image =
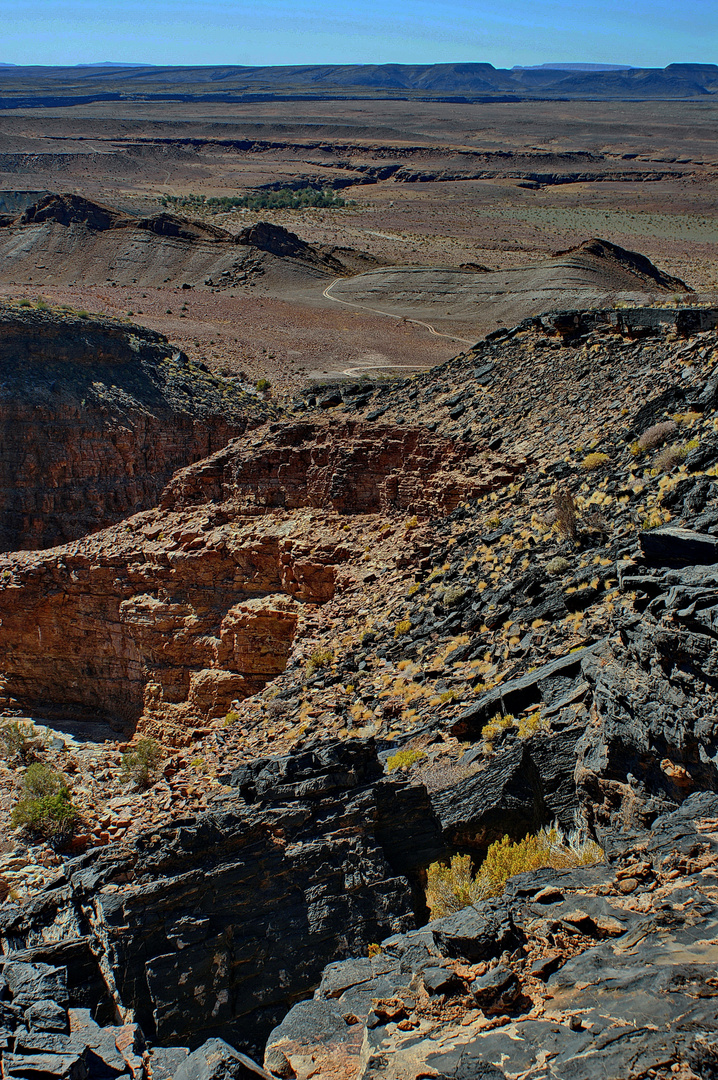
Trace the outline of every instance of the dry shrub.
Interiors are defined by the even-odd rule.
[[[26,765],[38,759],[45,747],[45,743],[41,734],[36,731],[33,724],[28,724],[21,725],[17,720],[0,725],[0,745],[3,751],[3,755],[8,763],[18,762]]]
[[[306,666],[306,674],[311,675],[316,671],[330,664],[333,658],[334,654],[332,649],[327,647],[318,647],[313,651],[308,660]]]
[[[606,463],[609,459],[609,455],[601,452],[593,452],[585,456],[582,461],[580,466],[586,471],[591,471]]]
[[[156,781],[160,763],[164,754],[162,747],[153,738],[141,737],[134,748],[124,753],[122,757],[122,778],[125,783],[134,783],[142,790],[149,788]]]
[[[386,765],[389,772],[399,769],[402,770],[409,769],[419,761],[425,758],[425,751],[414,749],[406,749],[396,753],[387,758]]]
[[[521,841],[513,842],[507,835],[490,846],[485,859],[476,875],[472,874],[470,855],[454,856],[449,865],[435,863],[428,867],[426,901],[432,918],[440,918],[489,897],[501,894],[508,880],[515,875],[548,867],[564,869],[595,864],[603,858],[603,850],[592,840],[582,837],[577,829],[566,834],[555,824],[532,836],[528,835]]]
[[[672,420],[668,420],[656,424],[650,427],[641,435],[636,444],[639,450],[645,452],[652,450],[661,445],[678,432],[678,425]]]
[[[689,453],[686,444],[674,444],[674,445],[663,448],[654,461],[655,468],[659,471],[669,471],[676,465],[681,463]]]
[[[515,726],[515,717],[511,714],[502,715],[498,713],[484,726],[481,733],[484,744],[489,751],[493,750],[494,743],[499,735],[503,732]]]
[[[21,795],[12,811],[11,820],[13,827],[22,827],[30,834],[49,840],[60,840],[71,833],[79,817],[77,808],[73,805],[69,788],[63,775],[48,767],[35,762],[29,766],[24,774]]]
[[[438,862],[429,866],[427,876],[426,902],[432,919],[439,918],[460,910],[467,906],[481,901],[484,897],[479,881],[473,874],[471,858],[468,854],[453,856],[448,866]]]
[[[445,591],[442,597],[442,600],[444,607],[449,608],[457,606],[464,600],[467,594],[465,589],[458,586],[452,586]]]
[[[577,506],[573,494],[565,488],[555,493],[553,499],[555,511],[555,519],[559,530],[565,538],[572,540],[576,538],[578,529],[577,520]]]
[[[539,709],[533,712],[521,717],[518,722],[517,733],[519,739],[526,739],[535,734],[550,732],[550,723],[548,719],[543,716]]]
[[[606,536],[610,535],[611,529],[611,524],[605,515],[597,510],[593,510],[583,515],[583,522],[585,529],[589,532],[597,532]]]

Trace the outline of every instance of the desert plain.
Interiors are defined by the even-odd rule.
[[[661,271],[685,282],[704,301],[716,294],[718,158],[715,142],[718,107],[712,97],[685,101],[553,101],[471,102],[359,99],[216,102],[99,101],[62,107],[15,108],[0,115],[0,213],[13,214],[48,192],[73,193],[134,215],[159,214],[161,198],[229,197],[281,187],[327,186],[345,200],[343,208],[237,209],[219,213],[169,206],[170,211],[236,233],[261,220],[286,228],[307,243],[368,254],[377,262],[369,287],[316,274],[261,274],[243,282],[204,284],[204,277],[183,280],[181,264],[158,279],[142,269],[118,274],[99,259],[87,260],[87,238],[78,235],[60,268],[35,250],[20,262],[3,247],[0,292],[7,297],[48,300],[132,320],[159,331],[213,368],[271,382],[277,393],[344,376],[408,373],[448,359],[484,334],[549,308],[633,298],[622,280],[596,282],[543,264],[594,237],[646,255]],[[401,267],[400,281],[382,268]]]

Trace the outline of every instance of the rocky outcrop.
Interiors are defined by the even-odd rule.
[[[201,364],[193,363],[159,334],[140,328],[70,312],[5,307],[0,313],[0,550],[52,547],[97,530],[143,508],[154,505],[165,483],[177,468],[206,456],[272,413],[271,406],[243,392],[234,382],[213,375]]]
[[[168,737],[227,714],[233,701],[255,693],[284,669],[303,604],[324,602],[333,595],[335,568],[346,558],[341,543],[316,540],[310,553],[301,523],[276,521],[257,530],[219,513],[207,515],[138,515],[129,523],[66,548],[6,558],[2,575],[3,692],[6,703],[20,705],[40,715],[97,716],[121,727],[136,724],[140,717]]]
[[[0,985],[3,991],[0,1060],[3,1077],[19,1080],[40,1076],[60,1080],[106,1080],[111,1077],[133,1080],[168,1079],[173,1076],[178,1080],[228,1080],[272,1080],[271,1075],[254,1062],[220,1039],[210,1039],[191,1055],[187,1047],[151,1047],[136,1022],[114,1023],[114,1008],[103,985],[95,998],[88,994],[88,1006],[78,1004],[85,999],[80,987],[68,981],[68,967],[38,960],[35,949],[32,962],[28,958],[0,960]]]
[[[46,222],[54,222],[67,226],[74,224],[83,224],[97,231],[123,227],[132,220],[131,216],[113,208],[95,203],[77,194],[62,194],[49,193],[25,209],[17,220],[18,225],[39,224]]]
[[[567,255],[573,256],[578,267],[586,260],[596,261],[599,267],[612,265],[616,270],[632,276],[636,279],[636,284],[640,284],[649,289],[678,290],[685,292],[693,292],[692,288],[680,279],[672,277],[659,269],[646,257],[639,253],[624,249],[608,241],[598,238],[594,238],[573,248],[555,253],[555,258]]]
[[[471,440],[442,438],[420,427],[370,424],[354,421],[316,422],[272,424],[257,437],[234,443],[197,465],[177,473],[162,495],[161,507],[167,509],[209,502],[227,501],[258,509],[313,507],[349,514],[388,514],[398,511],[435,518],[451,512],[462,499],[476,497],[508,483],[526,468],[526,459],[495,455]]]
[[[47,193],[19,214],[3,214],[0,220],[0,278],[12,282],[38,282],[37,269],[43,270],[42,281],[46,284],[76,283],[121,284],[160,287],[172,280],[188,285],[221,288],[251,286],[259,279],[283,288],[290,282],[308,284],[329,277],[343,276],[376,264],[378,260],[363,252],[327,245],[311,245],[292,232],[268,222],[257,222],[236,235],[211,223],[164,211],[139,217],[71,193]]]
[[[252,247],[280,257],[296,259],[319,268],[328,273],[339,275],[347,272],[344,263],[327,251],[319,249],[300,239],[297,235],[282,227],[268,222],[259,222],[242,230],[236,237],[236,243]]]
[[[441,842],[426,798],[419,798],[401,781],[383,779],[373,744],[359,741],[316,747],[291,757],[257,763],[229,778],[207,814],[148,831],[132,851],[99,849],[67,865],[66,872],[21,910],[0,909],[2,946],[33,959],[61,932],[65,947],[88,940],[120,1016],[137,1020],[147,1035],[162,1043],[197,1043],[219,1032],[237,1045],[256,1049],[294,1000],[317,982],[326,956],[349,955],[388,935],[414,925],[412,892],[405,874],[441,853]]]
[[[262,435],[234,441],[225,451],[178,475],[163,497],[163,510],[129,518],[123,526],[48,553],[7,555],[0,571],[3,701],[44,715],[86,716],[94,713],[116,724],[159,725],[168,738],[230,712],[232,702],[255,693],[285,668],[304,606],[326,603],[335,594],[337,569],[347,562],[361,563],[362,547],[344,531],[341,515],[402,511],[430,515],[450,509],[463,497],[507,483],[523,465],[478,452],[473,444],[436,439],[410,428],[368,433],[360,424],[272,427]],[[322,523],[313,523],[306,513],[290,514],[314,506],[326,507]],[[413,546],[409,532],[401,558],[411,563]],[[261,527],[252,523],[257,512],[263,515]]]
[[[410,933],[387,938],[372,959],[352,959],[327,966],[313,1000],[296,1005],[269,1037],[264,1064],[279,1077],[336,1076],[348,1080],[410,1080],[429,1075],[451,1080],[515,1078],[566,1080],[593,1072],[612,1077],[649,1075],[709,1078],[713,1073],[718,1045],[713,998],[716,923],[715,880],[718,867],[718,797],[701,793],[690,798],[681,809],[656,821],[651,831],[624,838],[606,837],[608,857],[605,865],[571,871],[546,870],[514,877],[502,898],[476,905]]]

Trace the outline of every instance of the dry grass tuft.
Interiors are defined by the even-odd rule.
[[[672,420],[667,420],[654,425],[647,429],[638,440],[636,445],[640,451],[645,452],[652,450],[661,445],[678,432],[678,425]]]

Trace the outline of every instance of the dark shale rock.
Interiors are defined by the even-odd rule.
[[[25,1010],[25,1019],[31,1030],[66,1033],[68,1029],[68,1021],[67,1010],[54,1001],[50,1000],[38,1000]]]
[[[526,747],[520,743],[498,755],[484,770],[458,781],[455,785],[432,795],[433,807],[439,819],[447,847],[454,849],[471,847],[484,849],[508,832],[519,837],[537,830],[547,819],[548,813],[544,803],[541,778]]]
[[[238,1052],[222,1039],[215,1038],[209,1040],[183,1061],[175,1074],[174,1080],[259,1080],[272,1080],[271,1075],[245,1055]]]
[[[473,981],[470,986],[471,992],[475,998],[478,1005],[482,1007],[492,1006],[505,1007],[511,1004],[519,994],[519,984],[515,973],[509,968],[499,965]]]
[[[462,957],[473,962],[488,960],[500,956],[505,949],[513,949],[521,942],[521,936],[514,925],[510,909],[501,901],[488,901],[476,906],[470,906],[457,913],[430,923],[433,939],[441,954],[451,957]]]
[[[674,566],[718,563],[718,538],[711,535],[698,533],[688,529],[666,527],[639,534],[639,540],[643,554],[653,565]]]
[[[119,1002],[131,1006],[147,1035],[160,1042],[195,1045],[221,1033],[239,1045],[255,1051],[295,997],[318,982],[326,957],[347,955],[414,924],[414,905],[424,905],[405,877],[445,853],[440,827],[424,789],[383,777],[373,742],[354,740],[305,752],[290,759],[264,760],[243,774],[242,785],[250,804],[236,791],[220,798],[211,812],[154,830],[139,839],[135,850],[119,859],[110,848],[89,853],[70,874],[62,911],[68,939],[82,930],[68,913],[92,904],[94,945],[113,974]],[[0,914],[0,927],[6,940],[31,947],[58,919],[58,898],[40,894],[29,906]],[[134,883],[109,893],[100,892],[103,883],[129,873]],[[40,999],[52,996],[28,976],[28,994]]]
[[[487,958],[503,947],[491,937],[497,925],[511,926],[530,954],[503,952],[502,962],[467,985],[491,1015],[507,1011],[509,1023],[487,1027],[482,1018],[457,1023],[455,1015],[413,1013],[417,1021],[403,1029],[376,1009],[365,1024],[358,1080],[412,1080],[425,1074],[449,1078],[505,1077],[499,1065],[529,1080],[583,1080],[589,1075],[612,1077],[687,1074],[688,1067],[706,1080],[714,1075],[718,1036],[713,990],[718,914],[710,883],[718,869],[718,795],[702,792],[689,797],[679,809],[654,821],[651,831],[631,835],[611,833],[610,863],[569,871],[544,871],[515,878],[505,895],[381,944],[389,953],[409,959],[407,980],[425,970],[411,964],[413,940],[432,932],[435,968],[450,967],[454,957],[469,958],[473,942],[485,940]],[[533,961],[530,951],[536,939],[560,924],[582,935],[584,943],[573,957],[554,949]],[[631,871],[642,876],[645,900],[639,911],[628,910],[613,900],[617,883]],[[518,994],[524,966],[547,982],[551,998],[528,1018],[535,1002]],[[379,979],[357,971],[368,999],[379,997]],[[354,1030],[343,1047],[334,1044],[335,1062],[358,1041]],[[301,1049],[305,1056],[313,1050],[308,1027]],[[668,877],[676,866],[683,867],[680,876]],[[337,967],[351,969],[351,960]],[[405,996],[408,1010],[415,1004]]]
[[[577,684],[583,659],[598,648],[598,644],[583,648],[541,666],[526,676],[499,685],[485,694],[460,714],[452,725],[452,732],[462,738],[478,735],[485,724],[498,713],[517,715],[535,704],[551,704],[559,695],[563,697]]]
[[[27,1008],[38,1002],[50,1000],[67,1004],[68,999],[67,988],[67,974],[66,969],[39,963],[35,964],[9,961],[3,965],[3,974],[14,1003]]]

